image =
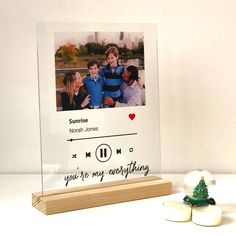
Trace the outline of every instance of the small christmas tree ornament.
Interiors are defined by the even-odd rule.
[[[194,190],[193,194],[193,198],[198,199],[207,199],[209,195],[208,194],[208,190],[206,184],[204,180],[204,177],[202,176],[200,181],[199,183]]]
[[[198,184],[194,189],[192,196],[186,195],[183,200],[184,200],[185,203],[195,207],[196,206],[200,206],[215,205],[215,200],[212,198],[207,198],[209,197],[208,193],[208,189],[203,176],[202,175],[201,179]]]
[[[197,185],[202,176],[204,177],[204,180],[209,189],[216,184],[216,182],[213,175],[208,171],[206,170],[198,169],[193,171],[192,171],[188,173],[187,174],[184,179],[183,184],[183,188],[186,194],[187,195],[192,196],[194,189]]]

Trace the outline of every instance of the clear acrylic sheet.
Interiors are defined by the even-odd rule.
[[[39,87],[41,144],[41,159],[42,193],[49,190],[61,189],[112,181],[152,175],[160,175],[161,170],[159,124],[158,80],[157,61],[157,26],[153,24],[88,24],[66,23],[41,23],[37,24]],[[78,81],[75,75],[79,72],[82,79],[89,74],[87,62],[92,59],[97,59],[101,64],[99,69],[103,82],[107,79],[101,71],[108,65],[104,50],[112,46],[116,45],[119,49],[119,65],[126,71],[130,65],[135,66],[138,70],[141,93],[141,104],[131,105],[123,99],[127,94],[118,86],[118,90],[122,91],[123,100],[119,100],[122,106],[103,108],[63,110],[62,93],[66,94],[70,100],[70,94],[76,94],[75,85]],[[68,92],[68,84],[64,85],[63,80],[68,72],[72,75],[72,86],[73,92]],[[105,97],[107,83],[102,91],[98,90],[96,94],[101,92]],[[131,89],[128,83],[126,88]],[[123,72],[118,77],[123,75]]]

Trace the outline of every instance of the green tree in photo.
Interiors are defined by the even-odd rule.
[[[88,50],[87,49],[84,45],[80,45],[78,51],[79,51],[79,55],[82,56],[84,56],[88,54]]]
[[[66,45],[60,46],[57,50],[55,55],[56,59],[58,58],[62,60],[65,63],[63,64],[67,64],[74,61],[77,61],[79,55],[78,55],[79,53],[78,48],[77,50],[76,45],[72,44],[68,44]]]
[[[86,43],[85,46],[87,49],[87,54],[90,55],[100,55],[104,54],[105,50],[105,46],[101,44],[92,42],[93,43]]]

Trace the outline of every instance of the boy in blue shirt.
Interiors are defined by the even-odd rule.
[[[90,96],[89,108],[93,109],[94,108],[101,108],[103,103],[103,88],[104,80],[102,76],[100,75],[99,74],[99,64],[98,60],[94,59],[92,60],[90,60],[87,65],[89,73],[89,75],[85,77],[83,82],[84,84],[84,86],[87,92]]]
[[[107,59],[108,64],[104,67],[100,73],[104,78],[104,98],[109,97],[115,102],[120,102],[122,99],[121,85],[123,84],[123,75],[125,71],[124,65],[120,65],[118,61],[119,57],[119,52],[117,48],[118,47],[110,47],[106,50],[105,54]],[[142,82],[138,77],[137,79],[137,83],[140,88],[142,88],[143,87]],[[104,107],[112,107],[111,105],[105,104]]]
[[[108,64],[101,70],[100,74],[104,79],[104,97],[110,97],[115,101],[119,101],[122,97],[121,91],[120,88],[121,84],[123,83],[122,76],[124,72],[124,67],[123,65],[119,65],[118,61],[119,53],[118,49],[115,47],[109,47],[106,51],[105,53],[107,61]]]

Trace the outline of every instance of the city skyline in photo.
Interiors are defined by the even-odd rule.
[[[63,45],[72,44],[76,45],[78,48],[80,45],[84,45],[87,43],[97,43],[107,45],[105,44],[113,43],[117,44],[120,48],[125,46],[129,49],[133,49],[137,47],[138,47],[139,42],[143,42],[144,38],[143,33],[141,32],[56,32],[54,36],[55,44],[55,51],[61,46]]]

